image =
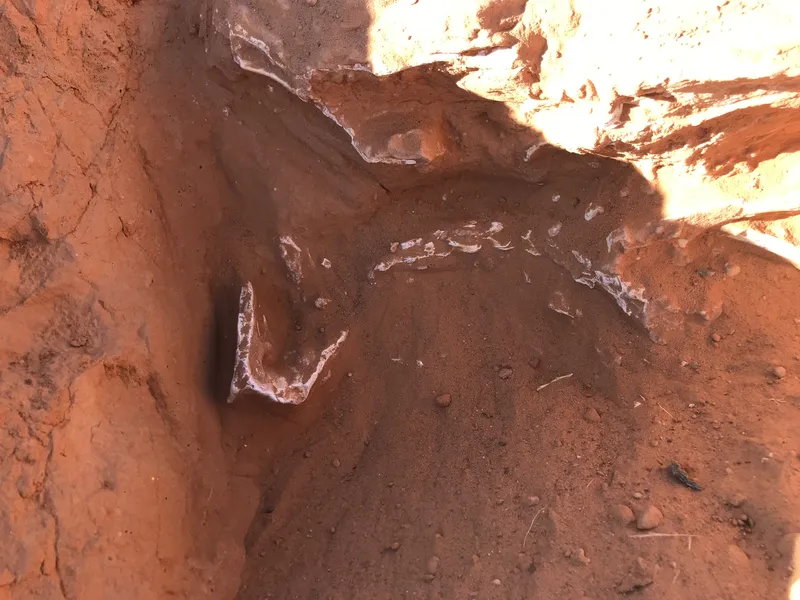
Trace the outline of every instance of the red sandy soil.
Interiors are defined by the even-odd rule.
[[[547,258],[485,250],[425,271],[394,270],[370,280],[366,274],[394,243],[477,218],[519,226],[552,218],[554,192],[578,201],[564,209],[581,216],[589,201],[613,198],[642,179],[624,165],[549,151],[520,179],[475,172],[448,176],[364,165],[332,122],[261,77],[229,76],[206,66],[198,11],[141,4],[80,4],[49,12],[12,1],[0,13],[4,139],[11,139],[1,171],[4,199],[0,328],[0,395],[3,399],[0,598],[278,598],[617,598],[621,593],[644,598],[786,598],[794,533],[799,531],[800,309],[795,299],[800,274],[793,268],[711,232],[690,245],[688,265],[657,245],[637,255],[638,276],[655,289],[724,306],[716,321],[688,320],[683,338],[658,346],[601,291],[580,286]],[[239,284],[251,279],[287,347],[326,339],[346,327],[351,333],[329,381],[302,406],[286,409],[249,397],[224,406]],[[276,236],[289,233],[314,258],[334,265],[311,273],[299,289],[290,282],[276,252]],[[621,504],[638,514],[653,504],[664,517],[650,538],[617,517]],[[670,478],[665,468],[675,460],[704,488],[694,492]],[[658,197],[642,194],[622,220],[658,211]],[[547,306],[559,290],[576,318],[556,313]],[[611,224],[598,217],[590,234],[605,235]],[[334,301],[322,311],[313,306],[319,293]],[[574,374],[537,392],[539,386],[568,373]]]

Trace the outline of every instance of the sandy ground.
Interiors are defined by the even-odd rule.
[[[425,271],[397,270],[367,276],[393,243],[470,221],[500,221],[512,230],[553,217],[555,191],[577,201],[563,209],[582,215],[588,200],[610,198],[641,179],[625,166],[549,150],[522,180],[471,172],[443,178],[409,169],[367,167],[352,149],[346,136],[321,114],[259,77],[231,78],[205,64],[199,14],[138,3],[75,12],[76,27],[87,33],[111,22],[127,43],[119,96],[105,107],[83,165],[63,180],[87,186],[89,202],[76,213],[69,195],[36,218],[50,226],[4,237],[2,334],[3,466],[2,538],[0,598],[615,598],[622,594],[653,598],[785,598],[800,501],[797,414],[800,403],[800,310],[794,298],[800,276],[795,269],[713,233],[696,240],[679,259],[658,245],[634,257],[643,281],[683,297],[724,307],[713,322],[689,318],[684,337],[660,347],[603,292],[582,287],[546,258],[489,249],[452,258]],[[250,279],[287,349],[326,341],[345,328],[351,334],[327,382],[302,406],[286,409],[249,397],[224,405],[239,284]],[[33,81],[75,50],[68,48],[6,67],[4,122],[63,109],[72,88],[63,84],[48,106]],[[290,233],[316,264],[328,257],[333,267],[311,269],[299,287],[291,282],[277,253],[277,236]],[[94,95],[104,98],[94,62],[75,83],[78,118]],[[668,474],[669,464],[677,461],[703,490],[690,490]],[[79,148],[80,135],[60,133],[55,147]],[[18,163],[6,161],[3,177],[19,176]],[[659,198],[643,196],[639,219]],[[323,311],[313,305],[320,294],[333,300]],[[21,80],[22,93],[7,84],[12,75]],[[53,116],[55,130],[68,121]]]

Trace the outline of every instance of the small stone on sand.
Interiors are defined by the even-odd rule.
[[[659,509],[652,505],[648,505],[645,509],[640,512],[637,519],[637,528],[640,530],[650,530],[659,526],[663,521],[663,514]]]
[[[590,564],[591,560],[586,556],[583,548],[579,548],[571,554],[571,560],[575,565],[580,566],[586,566]]]
[[[639,557],[631,570],[623,579],[617,589],[618,593],[623,594],[629,594],[635,591],[640,590],[653,583],[653,570],[647,562],[643,558]]]
[[[601,416],[595,408],[589,407],[584,414],[584,419],[591,422],[598,422],[601,420]]]
[[[725,272],[728,277],[734,277],[741,272],[741,266],[734,264],[727,264]]]
[[[628,525],[635,521],[635,516],[631,508],[623,504],[617,504],[612,507],[611,514],[615,521],[624,526]]]
[[[728,555],[731,562],[736,568],[749,568],[750,560],[746,553],[737,545],[732,544],[728,546]]]
[[[781,379],[785,377],[787,373],[786,369],[784,367],[780,366],[774,366],[771,370],[771,374],[775,377],[779,379]]]
[[[498,370],[498,375],[501,379],[505,380],[509,379],[512,375],[514,370],[510,367],[503,367]]]
[[[450,394],[443,394],[436,397],[435,401],[438,407],[448,407],[451,403],[452,399]]]
[[[435,575],[439,568],[440,560],[438,556],[433,556],[428,559],[426,566],[427,573],[431,575]]]
[[[739,493],[735,493],[728,501],[728,504],[732,507],[737,508],[741,507],[745,503],[746,499],[745,496]]]

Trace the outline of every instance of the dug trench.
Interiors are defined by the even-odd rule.
[[[659,215],[659,197],[635,171],[622,163],[547,149],[514,175],[491,165],[441,171],[365,164],[336,124],[266,79],[207,67],[196,14],[186,23],[184,11],[139,4],[123,16],[75,13],[94,28],[101,17],[138,36],[125,91],[104,125],[91,161],[78,176],[93,192],[75,225],[54,236],[45,213],[29,234],[5,238],[2,332],[4,410],[1,592],[10,598],[615,598],[624,593],[656,598],[779,598],[787,593],[799,504],[798,437],[800,330],[796,269],[711,231],[691,242],[679,256],[668,243],[652,245],[627,257],[640,280],[697,308],[724,306],[716,319],[687,318],[680,336],[660,345],[601,288],[589,289],[541,249],[550,243],[566,252],[623,225]],[[239,289],[250,281],[282,355],[329,344],[344,330],[348,337],[305,403],[287,408],[247,394],[228,404]],[[406,252],[392,244],[456,231],[474,221],[481,249],[375,269]],[[465,97],[463,109],[486,115],[473,134],[490,137],[482,147],[503,144],[490,136],[502,129],[496,106]],[[299,283],[280,256],[280,236],[289,236],[302,251],[303,273]],[[674,461],[703,489],[691,490],[668,472]],[[587,221],[589,205],[605,206],[605,213]],[[62,202],[55,215],[75,210]]]

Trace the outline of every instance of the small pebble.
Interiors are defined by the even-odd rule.
[[[494,579],[493,581],[492,579],[492,584],[496,586],[500,586],[502,582],[501,581],[500,579]]]
[[[529,365],[533,368],[536,369],[540,366],[541,362],[540,358],[536,357],[535,357],[529,361]]]
[[[312,7],[317,5],[318,1],[319,0],[306,0],[306,3],[307,5]]]
[[[631,508],[623,504],[618,504],[612,507],[611,512],[613,519],[625,527],[635,521],[635,516]]]
[[[741,272],[741,266],[734,264],[727,264],[725,272],[728,277],[734,277]]]
[[[781,366],[774,366],[771,370],[771,374],[777,378],[780,379],[784,378],[786,376],[787,372],[785,368]]]
[[[312,456],[312,452],[309,450],[307,451],[305,451],[303,455],[305,458],[309,458]]]
[[[735,508],[739,508],[746,502],[746,498],[743,494],[737,493],[732,496],[728,501],[729,505]]]
[[[654,572],[653,568],[642,558],[638,557],[633,567],[630,571],[622,580],[617,589],[618,593],[627,595],[640,590],[652,584]]]
[[[510,367],[503,367],[498,370],[498,375],[501,379],[505,380],[509,379],[512,375],[514,370]]]
[[[436,397],[435,401],[437,406],[442,407],[448,407],[451,403],[452,399],[450,394],[443,394]]]
[[[577,551],[573,552],[571,558],[572,562],[579,566],[586,566],[590,564],[591,560],[586,556],[583,548],[578,548]]]
[[[637,521],[637,528],[640,530],[650,530],[659,526],[663,521],[663,514],[659,509],[652,505],[648,505],[638,516]]]
[[[532,495],[533,496],[528,496],[527,500],[528,506],[532,507],[537,505],[540,503],[540,499],[538,496]]]
[[[633,498],[638,500],[643,498],[643,494],[639,492],[635,492],[632,494]]]
[[[333,459],[332,464],[332,465],[337,468],[341,466],[341,463],[339,459]]]
[[[393,551],[398,551],[401,546],[400,542],[398,541],[396,541],[392,543],[389,548]]]
[[[433,556],[428,559],[426,566],[427,573],[431,575],[435,575],[439,568],[440,560],[438,556]]]
[[[728,545],[728,555],[731,561],[735,567],[740,568],[748,568],[750,560],[746,553],[738,546],[734,544]]]
[[[331,526],[330,531],[331,534],[335,534],[336,532],[336,528]]]
[[[731,467],[727,467],[726,466],[725,471],[727,475],[731,475],[733,473],[733,469]]]
[[[720,334],[716,333],[713,333],[711,336],[711,340],[716,343],[720,342],[721,340],[721,338]]]
[[[595,408],[589,407],[584,414],[584,419],[591,422],[598,422],[601,420],[601,416]]]

